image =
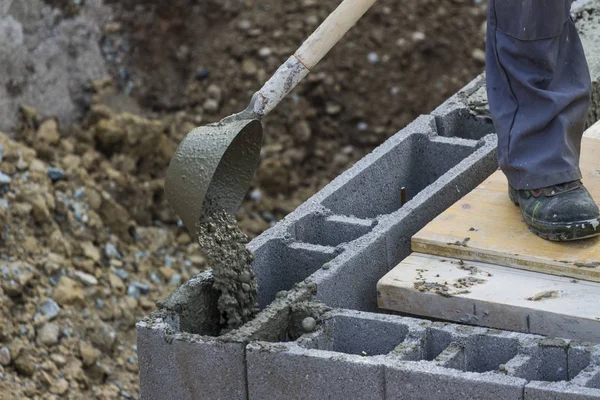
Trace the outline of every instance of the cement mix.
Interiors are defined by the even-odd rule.
[[[258,312],[258,285],[251,264],[254,259],[253,253],[245,247],[248,237],[240,230],[234,216],[223,210],[209,209],[201,218],[197,226],[197,234],[200,247],[213,271],[214,282],[213,288],[220,291],[218,302],[218,308],[221,314],[220,322],[222,333],[226,333],[241,326],[253,318]]]

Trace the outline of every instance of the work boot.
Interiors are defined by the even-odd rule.
[[[544,239],[555,241],[566,241],[582,239],[600,235],[600,212],[598,207],[587,190],[580,181],[573,181],[567,183],[535,190],[515,190],[509,184],[509,196],[515,205],[519,206],[523,217],[530,230]]]

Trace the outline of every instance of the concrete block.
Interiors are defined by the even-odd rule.
[[[495,137],[489,136],[472,147],[472,153],[441,176],[431,185],[425,188],[400,210],[386,218],[381,218],[373,231],[386,239],[388,262],[393,267],[410,254],[411,249],[410,242],[411,237],[440,213],[478,185],[497,169],[497,164],[495,156]],[[437,138],[438,142],[449,139]],[[446,148],[450,152],[452,148]]]
[[[417,332],[402,320],[398,318],[382,316],[374,314],[349,311],[336,311],[333,316],[324,322],[321,334],[316,336],[313,340],[317,340],[319,345],[312,348],[348,354],[373,356],[378,355],[385,355],[391,352],[407,338],[411,329],[413,334]]]
[[[357,356],[325,351],[304,349],[293,343],[272,344],[260,342],[247,345],[248,390],[250,399],[266,400],[271,399],[318,399],[345,400],[349,398],[355,399],[376,400],[385,398],[384,379],[384,368],[379,361],[368,357]]]
[[[386,394],[388,399],[430,400],[469,399],[502,400],[523,399],[523,391],[526,381],[521,379],[494,373],[481,373],[461,372],[436,366],[431,363],[422,361],[420,362],[387,362],[385,370]]]
[[[181,400],[202,398],[220,400],[247,399],[246,386],[246,373],[244,361],[244,343],[227,343],[216,340],[212,340],[195,335],[169,334],[168,328],[159,323],[153,326],[141,321],[137,327],[141,397],[146,400],[176,399]]]
[[[406,188],[408,202],[414,197],[473,152],[474,148],[466,143],[454,143],[431,139],[428,134],[411,134],[382,156],[323,201],[322,205],[332,210],[334,214],[350,215],[362,218],[373,218],[379,215],[389,214],[401,208],[401,188]]]
[[[600,399],[600,390],[582,387],[573,385],[568,382],[530,382],[525,388],[525,400],[585,400]]]
[[[333,307],[352,309],[362,311],[377,311],[377,297],[376,286],[377,280],[389,270],[387,259],[385,238],[370,234],[352,243],[352,248],[347,250],[328,264],[328,269],[319,271],[312,276],[311,280],[316,283],[318,287],[315,299]]]
[[[376,222],[371,219],[361,219],[349,216],[333,215],[327,215],[324,213],[309,214],[300,219],[291,227],[294,237],[297,241],[326,246],[330,246],[334,247],[343,243],[347,243],[359,238],[371,231]]]
[[[308,244],[290,242],[282,239],[275,239],[266,243],[255,252],[255,258],[253,265],[258,283],[259,291],[258,296],[260,308],[264,308],[275,299],[276,293],[283,290],[289,290],[296,282],[301,282],[318,270],[326,263],[334,258],[338,253],[335,248]]]

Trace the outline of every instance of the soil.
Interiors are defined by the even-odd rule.
[[[103,26],[101,46],[113,78],[86,86],[86,93],[93,93],[83,119],[68,127],[27,107],[22,107],[20,128],[0,135],[0,246],[0,320],[0,398],[140,398],[134,323],[155,309],[155,302],[207,267],[207,262],[163,197],[165,170],[179,140],[197,125],[213,122],[245,108],[252,94],[338,4],[338,0],[251,1],[225,0],[191,1],[109,0],[114,18]],[[426,0],[406,2],[380,0],[298,88],[264,121],[265,139],[259,169],[237,218],[242,231],[251,238],[261,233],[418,115],[428,112],[483,70],[485,2],[469,0]],[[68,1],[46,2],[62,9],[64,19],[76,16],[80,9]]]

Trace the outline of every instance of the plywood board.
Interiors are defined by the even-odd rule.
[[[379,281],[377,287],[379,308],[426,317],[486,327],[566,338],[594,341],[600,340],[600,283],[577,280],[493,265],[456,259],[413,253]]]
[[[433,220],[412,238],[412,250],[417,252],[484,262],[582,279],[600,281],[600,239],[596,238],[580,241],[564,243],[551,242],[540,238],[530,232],[523,221],[519,210],[509,199],[507,193],[507,180],[501,172],[497,171],[483,183]],[[580,165],[582,170],[584,183],[596,201],[600,201],[600,140],[585,136],[582,145],[582,156]],[[600,125],[597,124],[587,132],[588,136],[600,136]]]

